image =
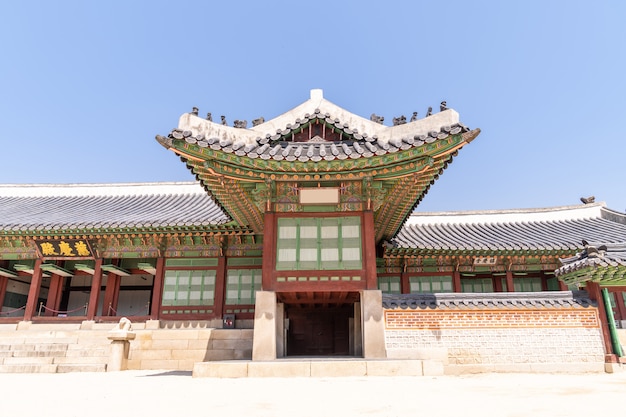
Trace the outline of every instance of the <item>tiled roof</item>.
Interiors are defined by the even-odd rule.
[[[560,260],[563,265],[555,271],[555,275],[568,283],[578,283],[591,280],[592,281],[600,282],[604,285],[623,285],[626,278],[626,239],[622,243],[609,243],[605,244],[584,242],[585,249],[574,256]]]
[[[194,134],[191,130],[174,129],[167,137],[157,136],[157,140],[165,146],[170,147],[173,140],[184,140],[188,143],[197,145],[202,148],[209,148],[237,155],[267,160],[286,161],[312,162],[352,159],[364,157],[380,156],[420,146],[444,139],[451,135],[469,132],[469,129],[460,123],[455,123],[451,125],[440,126],[435,130],[420,134],[406,134],[396,138],[385,140],[375,135],[370,136],[366,133],[360,133],[349,125],[327,113],[321,114],[320,110],[316,109],[313,114],[305,114],[272,134],[268,133],[263,137],[257,137],[251,144],[245,135],[235,138],[221,138],[217,136],[206,136],[201,133]],[[306,142],[294,142],[290,140],[291,132],[300,130],[318,121],[338,129],[344,134],[344,140],[331,142],[314,138]]]
[[[584,248],[581,243],[583,239],[613,243],[626,241],[626,215],[605,208],[603,203],[542,209],[488,211],[478,212],[432,213],[413,214],[398,234],[387,246],[387,252],[418,251],[428,252],[449,251],[465,252],[524,251],[575,251]]]
[[[224,224],[229,221],[227,217],[196,182],[177,183],[104,184],[40,185],[0,185],[0,232],[15,231],[36,231],[94,229],[151,228],[203,226]]]
[[[502,293],[462,293],[412,294],[383,294],[383,308],[388,309],[452,309],[456,310],[526,308],[532,309],[543,308],[581,308],[597,305],[589,297],[587,291],[548,291],[550,292]]]

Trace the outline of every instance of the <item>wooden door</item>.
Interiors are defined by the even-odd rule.
[[[350,308],[325,309],[319,308],[317,309],[288,309],[289,327],[288,333],[287,352],[288,356],[333,356],[349,354],[349,324]]]

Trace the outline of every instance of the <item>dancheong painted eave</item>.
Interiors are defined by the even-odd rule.
[[[440,254],[444,253],[469,254],[517,253],[524,254],[560,253],[572,253],[583,249],[583,240],[613,243],[626,241],[626,215],[606,208],[603,202],[581,205],[550,208],[430,213],[413,213],[396,237],[386,244],[386,254],[390,256],[424,254]]]
[[[195,113],[184,114],[179,121],[179,126],[166,136],[157,136],[157,141],[181,157],[191,171],[228,214],[240,224],[250,226],[258,232],[262,232],[261,214],[263,209],[254,196],[244,190],[243,183],[265,183],[270,180],[301,184],[308,183],[358,181],[384,182],[383,188],[394,197],[385,199],[385,203],[376,208],[376,240],[391,238],[398,230],[408,215],[422,199],[430,187],[448,166],[461,148],[478,136],[480,129],[471,130],[460,123],[458,112],[442,107],[440,112],[427,117],[389,126],[355,115],[323,98],[321,90],[313,90],[309,100],[282,115],[249,128],[232,127],[201,118]]]
[[[176,183],[124,183],[116,184],[0,185],[0,233],[13,235],[18,234],[43,234],[61,231],[76,231],[80,232],[130,229],[163,230],[171,228],[212,227],[227,224],[230,220],[211,199],[197,182]]]
[[[624,241],[617,243],[608,243],[605,239],[602,243],[585,240],[583,243],[584,249],[580,252],[571,257],[561,259],[562,266],[555,271],[555,275],[564,282],[571,285],[580,285],[586,282],[591,281],[599,283],[604,286],[622,286],[626,285],[626,238]]]

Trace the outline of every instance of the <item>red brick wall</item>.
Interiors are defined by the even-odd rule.
[[[393,330],[430,330],[453,329],[491,328],[599,328],[598,312],[596,308],[590,307],[588,308],[558,309],[521,309],[497,310],[385,310],[385,321],[386,329]]]

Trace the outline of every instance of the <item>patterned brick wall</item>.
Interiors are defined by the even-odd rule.
[[[454,365],[544,363],[604,362],[604,351],[597,308],[591,306],[584,308],[549,308],[465,309],[385,309],[385,338],[387,351],[427,348],[448,348],[449,363]]]

